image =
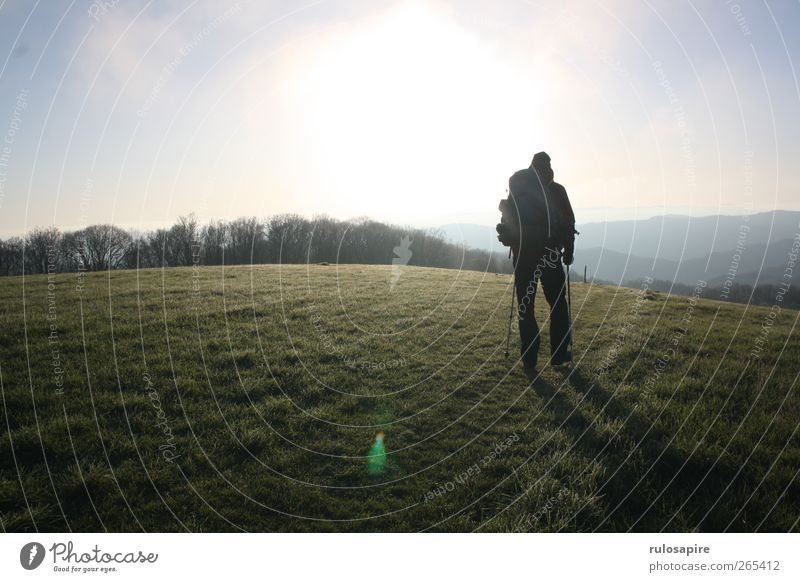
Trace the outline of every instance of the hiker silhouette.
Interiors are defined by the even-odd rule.
[[[513,257],[517,306],[521,345],[520,349],[525,371],[530,378],[535,377],[540,341],[540,331],[534,315],[534,303],[537,287],[540,282],[551,309],[550,341],[552,365],[558,365],[570,362],[573,356],[569,350],[571,335],[570,323],[566,292],[566,279],[562,263],[568,267],[573,261],[575,227],[575,218],[565,187],[555,182],[550,156],[543,151],[534,156],[530,166],[515,173],[509,178],[509,196],[499,204],[503,219],[497,227],[500,242],[510,247]]]

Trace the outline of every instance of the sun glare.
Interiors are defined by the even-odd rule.
[[[283,87],[294,129],[302,134],[295,142],[302,151],[293,152],[313,167],[326,193],[336,199],[336,207],[359,209],[358,213],[378,217],[411,218],[418,214],[442,214],[456,207],[485,206],[487,197],[502,193],[510,162],[527,155],[530,139],[520,136],[534,129],[522,115],[534,107],[538,98],[530,70],[524,75],[497,57],[493,50],[461,27],[448,15],[417,4],[406,4],[352,27],[346,24],[316,42],[293,67]],[[469,167],[482,167],[480,176],[470,175]],[[495,175],[490,181],[481,176]]]

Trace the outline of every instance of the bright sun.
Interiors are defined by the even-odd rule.
[[[301,57],[292,64],[281,90],[288,114],[284,127],[300,134],[285,142],[306,168],[313,168],[313,177],[339,208],[358,209],[357,214],[402,219],[451,213],[454,209],[485,208],[488,200],[501,195],[509,172],[527,157],[536,131],[530,114],[539,101],[534,64],[524,71],[500,60],[493,50],[457,24],[448,14],[412,2],[369,18],[354,27],[344,24],[300,50]],[[469,170],[480,166],[480,174]]]

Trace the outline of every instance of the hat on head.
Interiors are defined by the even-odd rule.
[[[535,154],[532,161],[532,165],[549,165],[551,160],[550,156],[546,152],[542,151]]]

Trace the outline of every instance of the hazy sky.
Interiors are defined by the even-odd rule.
[[[670,213],[713,214],[777,208],[800,209],[800,97],[796,67],[800,65],[800,4],[796,2],[569,2],[441,0],[137,2],[130,0],[0,2],[0,234],[20,233],[34,225],[56,224],[67,229],[101,221],[144,229],[193,211],[202,220],[291,212],[349,217],[365,216],[421,226],[458,222],[493,224],[510,175],[541,149],[550,152],[557,178],[570,193],[579,221]]]

